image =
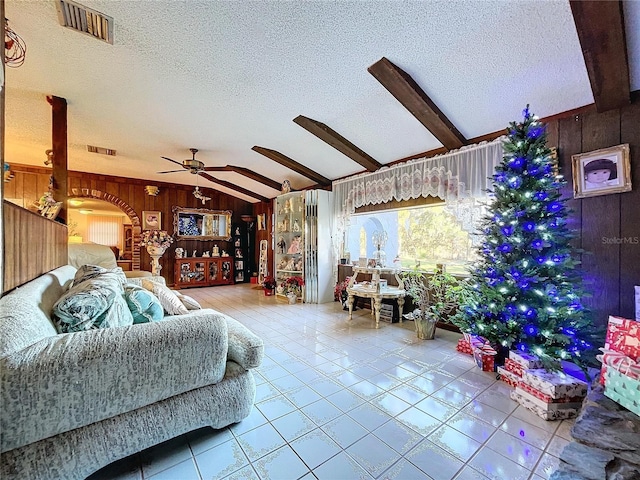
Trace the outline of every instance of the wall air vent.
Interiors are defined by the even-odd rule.
[[[113,18],[69,0],[58,0],[57,3],[58,18],[61,25],[86,34],[113,45]]]
[[[105,155],[116,156],[116,150],[106,148],[102,147],[98,147],[90,145],[87,145],[87,148],[88,152],[93,153],[97,153]]]

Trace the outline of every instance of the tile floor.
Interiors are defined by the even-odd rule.
[[[183,290],[207,306],[231,315],[265,340],[265,359],[255,373],[257,392],[254,410],[246,420],[221,430],[206,428],[181,436],[110,465],[91,476],[90,480],[117,479],[189,480],[214,479],[338,480],[343,479],[544,480],[555,470],[561,450],[568,443],[571,421],[545,422],[509,399],[509,388],[492,374],[480,371],[471,358],[454,350],[460,334],[438,329],[435,340],[419,341],[413,330],[413,323],[393,324],[382,323],[379,330],[374,329],[369,310],[357,310],[350,325],[339,303],[289,305],[273,297],[266,297],[254,285],[241,285]]]

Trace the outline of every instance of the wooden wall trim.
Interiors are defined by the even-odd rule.
[[[3,201],[4,235],[5,248],[4,253],[3,294],[43,274],[68,263],[67,230],[66,226],[6,201]],[[42,239],[41,243],[38,239]]]

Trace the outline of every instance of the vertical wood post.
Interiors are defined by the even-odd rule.
[[[52,166],[53,186],[53,198],[58,202],[63,202],[62,208],[57,216],[66,224],[67,222],[67,202],[68,194],[67,165],[68,161],[67,148],[67,104],[66,99],[60,97],[52,96],[47,98],[52,107],[52,138],[53,160]]]
[[[4,48],[3,50],[3,59],[0,66],[0,156],[0,164],[2,175],[0,179],[0,272],[4,272],[4,219],[3,215],[4,191],[4,165],[5,161],[4,152],[5,130],[5,75]],[[5,39],[5,7],[4,0],[0,0],[0,38]],[[4,292],[4,275],[0,273],[0,292]]]

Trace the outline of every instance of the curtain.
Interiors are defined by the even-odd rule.
[[[337,259],[343,255],[346,228],[351,214],[360,206],[380,204],[393,200],[399,201],[431,196],[438,197],[444,200],[446,209],[455,216],[464,230],[470,233],[473,242],[478,243],[480,239],[476,232],[477,221],[481,218],[490,199],[488,190],[491,185],[491,177],[503,156],[502,144],[505,137],[501,137],[491,142],[485,142],[429,158],[413,160],[389,167],[384,167],[373,173],[366,173],[333,182],[332,189],[334,193],[334,218],[336,222],[337,238],[342,240],[342,245],[338,245]]]
[[[122,223],[123,225],[122,217],[118,216],[102,216],[92,215],[87,218],[87,240],[94,243],[110,246],[118,246],[122,245],[121,238]]]

